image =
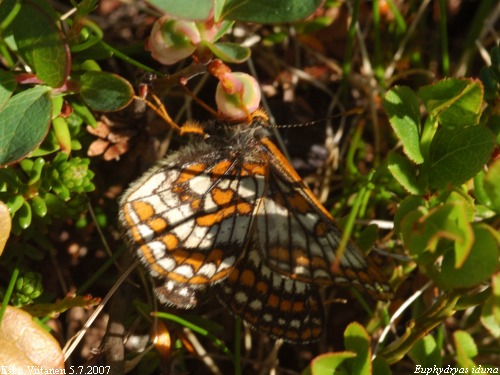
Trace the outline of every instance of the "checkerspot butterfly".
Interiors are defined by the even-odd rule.
[[[120,220],[126,229],[140,259],[157,283],[156,294],[161,302],[184,308],[196,307],[210,287],[214,290],[222,304],[253,327],[273,337],[297,343],[311,342],[319,339],[324,322],[322,302],[318,292],[319,285],[340,284],[356,286],[378,298],[387,299],[391,292],[389,286],[374,265],[370,264],[354,245],[349,243],[337,267],[333,267],[341,234],[331,216],[301,179],[271,139],[265,116],[257,110],[250,123],[230,123],[218,120],[204,124],[188,123],[178,129],[181,134],[190,135],[191,139],[187,145],[168,156],[133,183],[120,200]]]

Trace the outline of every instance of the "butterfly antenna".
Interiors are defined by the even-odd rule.
[[[298,128],[312,126],[324,121],[340,117],[344,117],[348,116],[357,115],[365,111],[363,109],[359,107],[346,111],[345,111],[339,114],[333,115],[320,119],[307,122],[294,124],[276,125],[269,125],[270,128]]]

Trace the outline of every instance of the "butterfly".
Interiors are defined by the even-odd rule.
[[[250,121],[237,123],[215,120],[203,124],[188,122],[178,129],[181,134],[191,138],[187,144],[169,155],[132,184],[120,199],[120,219],[139,258],[155,281],[155,292],[160,302],[182,308],[192,308],[207,298],[207,292],[214,291],[223,305],[258,331],[294,343],[305,343],[319,340],[325,320],[319,289],[320,285],[340,284],[354,286],[380,299],[390,299],[391,288],[377,268],[369,262],[353,243],[349,243],[340,260],[335,259],[341,233],[330,214],[305,184],[272,140],[265,113],[256,110]]]

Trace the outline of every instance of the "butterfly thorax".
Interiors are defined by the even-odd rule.
[[[221,120],[210,121],[203,124],[203,142],[207,143],[214,148],[230,148],[235,150],[248,149],[257,146],[262,138],[269,137],[270,133],[263,122],[261,118],[256,118],[250,123],[232,123]],[[194,136],[198,139],[198,135]]]

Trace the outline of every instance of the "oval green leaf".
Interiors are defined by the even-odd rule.
[[[429,181],[431,186],[438,189],[443,188],[450,185],[455,186],[462,184],[476,175],[482,169],[484,165],[489,159],[495,147],[495,136],[486,126],[470,126],[465,128],[455,129],[442,128],[437,132],[432,141],[430,148],[430,159],[431,165],[429,173]]]
[[[251,53],[249,48],[241,46],[240,44],[234,43],[203,43],[204,47],[205,46],[213,52],[215,56],[226,62],[231,63],[241,63],[245,61],[249,58]]]
[[[81,76],[81,82],[80,95],[88,106],[94,110],[105,112],[116,111],[126,107],[132,101],[134,93],[132,85],[126,80],[116,75],[105,72],[90,71]]]
[[[192,0],[188,1],[168,0],[147,0],[150,4],[167,14],[174,17],[183,19],[197,21],[195,20],[202,21],[208,19],[212,12],[213,6],[213,0]]]
[[[499,253],[499,244],[493,233],[491,228],[483,224],[474,224],[473,227],[475,241],[467,258],[461,267],[456,268],[456,251],[448,251],[444,255],[440,269],[436,268],[430,269],[431,276],[439,286],[446,290],[457,288],[468,288],[479,284],[489,279],[498,267]]]
[[[479,121],[483,99],[483,86],[479,80],[447,79],[439,82],[433,85],[427,86],[421,89],[418,94],[423,100],[428,111],[443,127],[450,128],[460,128],[477,124]]]
[[[8,101],[6,106],[0,112],[0,166],[13,163],[21,159],[37,147],[42,142],[48,131],[51,118],[52,106],[50,88],[43,86],[37,86],[15,95]]]
[[[248,22],[263,23],[284,23],[291,22],[303,19],[312,14],[321,4],[323,0],[254,0],[250,1],[232,0],[226,0],[223,7],[221,17],[223,19]]]
[[[340,367],[343,362],[348,359],[356,357],[356,353],[345,351],[343,352],[337,352],[320,355],[315,358],[311,361],[310,370],[310,374],[314,375],[331,374],[337,374],[342,375],[348,373]]]
[[[346,350],[357,353],[355,360],[346,360],[346,366],[350,369],[349,373],[355,375],[368,375],[372,373],[371,362],[371,348],[370,339],[368,334],[363,326],[356,322],[349,324],[344,333],[344,342]]]
[[[64,42],[64,37],[51,17],[43,10],[33,3],[29,2],[24,2],[19,13],[16,17],[11,26],[14,38],[19,51],[23,56],[35,72],[38,78],[51,87],[60,87],[65,83],[70,70],[70,59],[69,46]]]
[[[403,150],[410,160],[418,164],[423,163],[423,157],[421,152],[419,136],[420,132],[420,117],[419,103],[416,94],[410,88],[403,86],[398,86],[387,92],[383,100],[383,107],[389,118],[390,123],[397,136],[401,141],[403,145]]]
[[[392,151],[390,151],[388,157],[388,168],[393,176],[407,192],[415,195],[419,195],[423,194],[423,189],[420,188],[417,183],[416,169],[414,164],[412,164],[410,160],[403,156]]]
[[[484,177],[484,190],[490,201],[490,208],[498,213],[500,213],[500,159],[490,165],[489,168]]]

